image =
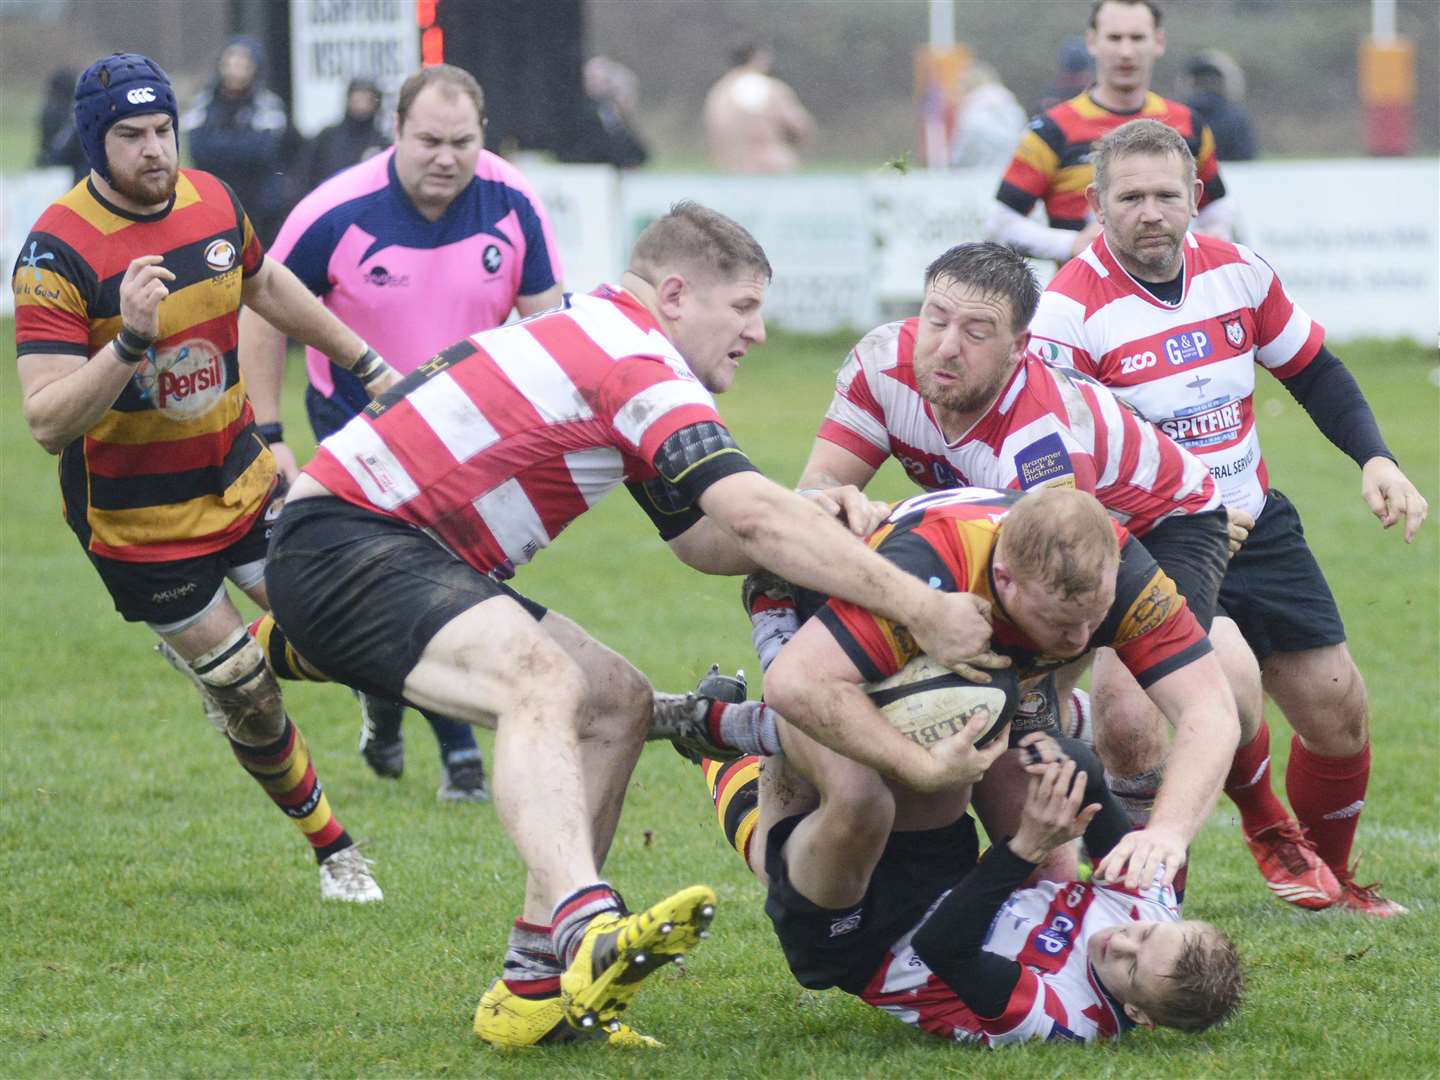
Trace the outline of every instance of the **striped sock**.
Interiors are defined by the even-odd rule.
[[[271,614],[266,613],[249,625],[248,632],[260,647],[273,673],[277,678],[302,681],[328,682],[333,680],[305,661],[289,642],[286,636]]]
[[[1105,781],[1129,815],[1136,828],[1142,828],[1148,824],[1158,790],[1163,780],[1163,766],[1130,776],[1118,776],[1106,771]]]
[[[627,910],[620,896],[604,881],[579,889],[560,901],[554,909],[551,936],[555,954],[567,969],[573,960],[588,925],[598,915],[613,913],[626,914]]]
[[[702,759],[700,766],[715,807],[718,822],[727,841],[748,865],[751,841],[759,818],[759,782],[762,762],[760,757],[752,755],[727,762]]]
[[[751,755],[774,755],[781,750],[774,711],[761,701],[747,701],[736,703],[716,701],[711,704],[707,720],[713,742],[718,746],[725,747]]]
[[[563,971],[551,941],[552,927],[527,923],[517,917],[512,927],[503,964],[503,980],[507,988],[517,996],[532,999],[552,998],[560,992],[560,977]]]
[[[331,810],[321,785],[316,776],[304,738],[287,716],[284,731],[280,738],[266,746],[253,747],[229,740],[236,759],[257,780],[275,804],[296,823],[313,848],[318,862],[341,850],[352,846],[353,842]]]

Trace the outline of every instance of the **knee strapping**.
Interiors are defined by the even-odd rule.
[[[210,692],[225,714],[228,734],[234,741],[249,746],[265,745],[280,737],[285,728],[285,714],[279,686],[266,664],[263,652],[243,628],[238,628],[227,639],[214,649],[191,662],[191,667]]]

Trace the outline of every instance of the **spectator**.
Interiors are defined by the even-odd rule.
[[[345,113],[340,121],[318,133],[306,146],[298,174],[300,186],[294,193],[297,201],[330,177],[386,148],[390,141],[377,122],[383,95],[376,83],[369,78],[354,78],[347,87]]]
[[[72,98],[76,82],[76,72],[67,68],[59,68],[52,73],[48,82],[46,98],[39,117],[39,139],[35,163],[39,167],[65,166],[71,168],[76,183],[82,181],[89,173],[89,166],[74,123]]]
[[[266,85],[266,55],[262,46],[252,38],[241,36],[233,38],[220,53],[215,79],[185,115],[181,124],[188,137],[195,166],[217,175],[231,187],[250,215],[253,225],[265,246],[270,244],[287,211],[284,165],[297,148],[298,138],[291,129],[284,101]]]
[[[1186,68],[1191,90],[1185,101],[1188,107],[1201,116],[1210,128],[1214,137],[1217,159],[1224,161],[1252,161],[1258,153],[1250,118],[1243,104],[1245,93],[1245,79],[1243,71],[1229,55],[1217,49],[1207,49],[1198,53],[1187,62]]]
[[[773,174],[794,172],[799,164],[799,150],[813,138],[815,123],[790,86],[770,74],[774,56],[768,47],[750,43],[737,49],[732,56],[734,66],[711,87],[704,103],[704,122],[712,160],[719,170],[734,173]]]
[[[1084,37],[1072,36],[1063,40],[1058,51],[1057,62],[1057,71],[1053,82],[1038,102],[1035,112],[1040,113],[1074,97],[1089,87],[1094,80],[1094,62],[1087,48]]]
[[[957,117],[956,132],[951,151],[951,164],[959,167],[978,166],[1004,167],[1008,162],[1027,121],[1027,114],[1012,92],[1001,82],[997,73],[990,65],[978,62],[971,65],[965,75],[965,95]]]
[[[636,75],[632,70],[609,57],[597,56],[587,61],[583,69],[583,85],[586,97],[582,107],[578,138],[562,159],[570,162],[610,164],[618,168],[634,168],[645,164],[649,157],[649,150],[635,131],[631,119],[638,95]]]

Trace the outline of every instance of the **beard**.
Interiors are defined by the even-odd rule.
[[[112,170],[110,184],[112,188],[127,199],[141,206],[154,206],[168,201],[174,193],[178,180],[178,165],[170,165],[163,176],[151,176],[138,169],[134,174],[123,175]]]
[[[995,373],[993,377],[985,381],[974,379],[941,384],[927,372],[917,379],[921,395],[934,406],[959,414],[967,414],[983,410],[995,400],[1004,384],[1013,372],[1014,366],[1008,366]]]
[[[1164,233],[1165,245],[1141,245],[1141,238],[1137,238],[1134,244],[1129,246],[1121,251],[1131,264],[1155,280],[1167,280],[1177,274],[1181,257],[1181,248],[1183,235],[1175,236],[1168,233]]]

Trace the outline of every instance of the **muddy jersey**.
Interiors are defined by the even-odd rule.
[[[592,294],[568,296],[560,308],[467,338],[432,357],[324,442],[306,471],[338,497],[421,527],[482,573],[509,576],[617,485],[663,480],[654,463],[666,439],[691,426],[706,444],[693,449],[691,469],[717,479],[722,472],[754,468],[726,437],[712,398],[642,304],[623,291],[603,287]]]
[[[1074,659],[1045,656],[1009,618],[994,589],[990,566],[1002,521],[1021,494],[980,488],[965,488],[913,497],[896,505],[886,522],[868,539],[871,547],[903,570],[946,592],[970,592],[993,605],[992,651],[1011,658],[1016,676],[1022,680],[1059,668]],[[1121,551],[1114,603],[1087,645],[1086,652],[1105,645],[1112,648],[1143,688],[1211,651],[1208,640],[1174,584],[1143,547],[1123,526],[1113,522]],[[868,683],[894,675],[921,651],[905,626],[833,597],[817,614]]]
[[[1178,304],[1166,304],[1129,275],[1110,251],[1103,236],[1062,268],[1043,293],[1031,325],[1033,350],[1043,357],[1072,366],[1112,388],[1118,397],[1203,461],[1218,486],[1224,503],[1259,517],[1269,486],[1254,416],[1255,367],[1259,364],[1280,379],[1298,374],[1315,358],[1324,341],[1324,329],[1291,300],[1271,266],[1247,247],[1191,233],[1185,237],[1183,290]]]
[[[859,342],[839,372],[835,394],[818,434],[876,468],[893,455],[917,484],[931,490],[968,486],[1028,489],[1061,484],[1090,492],[1134,534],[1142,537],[1164,518],[1216,509],[1221,499],[1203,464],[1139,418],[1094,380],[1030,357],[1018,367],[986,414],[957,439],[947,439],[929,402],[918,392],[914,364],[917,318],[880,326]]]
[[[133,259],[158,254],[175,277],[159,307],[160,332],[109,409],[93,427],[62,450],[59,473],[66,520],[88,552],[126,562],[162,562],[202,556],[223,549],[245,534],[264,508],[276,479],[275,461],[256,431],[236,358],[242,282],[260,269],[264,258],[253,228],[231,189],[208,173],[186,168],[179,173],[174,197],[164,210],[148,215],[131,214],[105,200],[87,178],[43,212],[25,241],[14,271],[17,353],[92,357],[121,331],[120,284]]]
[[[1002,1014],[993,1018],[979,1017],[916,954],[911,944],[914,929],[895,945],[860,998],[920,1029],[945,1038],[993,1047],[1040,1039],[1088,1042],[1112,1038],[1133,1027],[1120,1004],[1099,981],[1088,959],[1088,941],[1098,931],[1132,922],[1175,922],[1181,917],[1170,886],[1153,886],[1142,891],[1080,882],[1046,882],[1015,892],[997,912],[984,941],[983,949],[1020,965],[1019,978]]]

